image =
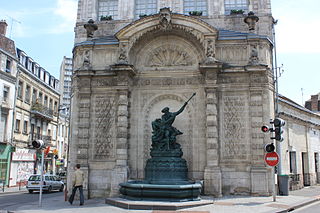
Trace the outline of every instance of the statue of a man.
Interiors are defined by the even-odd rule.
[[[169,150],[172,146],[172,148],[176,148],[180,147],[179,144],[175,143],[176,141],[176,136],[179,135],[183,134],[183,133],[174,127],[172,125],[178,115],[183,112],[188,103],[195,94],[195,92],[188,101],[184,103],[184,105],[176,112],[170,112],[168,107],[163,108],[161,112],[164,113],[160,120],[159,118],[152,122],[153,133],[152,140],[153,143],[165,145],[167,150]]]

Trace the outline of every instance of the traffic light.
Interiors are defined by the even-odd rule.
[[[274,139],[280,142],[284,140],[283,135],[282,137],[283,132],[284,132],[282,128],[285,124],[285,121],[279,118],[275,118],[273,122],[274,128],[275,136],[270,139]]]
[[[264,132],[264,133],[269,131],[269,127],[265,125],[261,127],[262,132]]]
[[[269,143],[271,144],[266,144],[264,150],[265,148],[265,151],[269,153],[270,152],[274,152],[275,151],[275,147],[273,143]]]
[[[32,146],[36,149],[41,149],[45,148],[45,145],[43,141],[41,140],[35,140],[33,141],[32,142]]]

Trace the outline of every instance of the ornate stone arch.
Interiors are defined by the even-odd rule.
[[[203,60],[207,57],[214,57],[215,53],[215,44],[217,36],[218,31],[207,23],[197,18],[180,14],[173,14],[170,12],[166,11],[166,13],[160,10],[160,13],[140,19],[126,26],[117,32],[115,35],[119,41],[120,52],[119,55],[119,60],[125,61],[132,64],[132,61],[130,61],[129,54],[135,45],[145,39],[145,38],[152,37],[159,35],[170,35],[174,34],[183,37],[193,43],[201,53],[200,54],[204,57]]]

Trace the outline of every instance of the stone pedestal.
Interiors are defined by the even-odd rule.
[[[253,195],[266,196],[270,196],[272,193],[272,185],[271,187],[272,181],[272,175],[270,175],[271,179],[269,178],[268,171],[270,174],[271,170],[265,167],[252,167],[251,170],[251,194]]]
[[[213,195],[216,197],[222,197],[222,176],[221,171],[219,167],[208,167],[205,169],[204,176],[204,193],[207,194]]]

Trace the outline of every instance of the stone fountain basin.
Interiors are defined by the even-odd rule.
[[[200,200],[199,194],[200,196],[202,186],[200,182],[192,182],[184,181],[176,182],[172,184],[167,184],[170,182],[164,183],[150,183],[146,181],[128,181],[128,182],[120,184],[121,188],[120,187],[120,192],[124,197],[128,199],[141,200],[152,200],[175,201],[183,201]]]

